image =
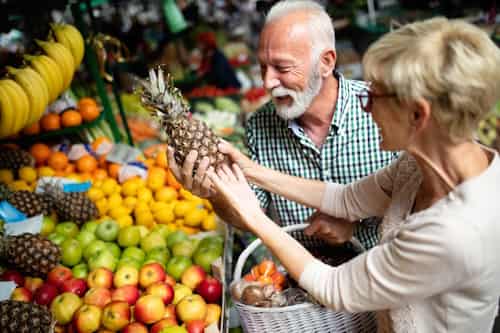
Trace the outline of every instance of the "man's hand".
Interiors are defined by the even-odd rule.
[[[356,223],[351,222],[347,220],[329,216],[317,211],[308,219],[310,225],[304,230],[304,234],[308,236],[312,236],[320,239],[332,245],[340,245],[351,240]]]
[[[232,163],[236,163],[246,177],[249,177],[250,171],[255,169],[259,165],[253,161],[236,148],[226,141],[222,140],[218,146],[219,150],[223,153],[228,156]]]

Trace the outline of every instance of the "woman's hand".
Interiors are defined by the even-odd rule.
[[[303,232],[308,236],[312,236],[323,240],[332,245],[340,245],[351,240],[356,223],[344,219],[333,217],[317,211],[307,220],[310,224]]]
[[[253,161],[235,147],[226,141],[222,140],[221,141],[218,146],[219,151],[220,151],[228,156],[232,162],[237,164],[245,176],[245,177],[249,177],[252,172],[255,172],[259,165]]]

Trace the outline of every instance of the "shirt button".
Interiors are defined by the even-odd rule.
[[[327,171],[324,171],[324,175],[327,179],[328,178],[332,175],[331,174],[329,170],[325,170]]]

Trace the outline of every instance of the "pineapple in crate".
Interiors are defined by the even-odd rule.
[[[84,192],[72,192],[68,193],[64,192],[59,186],[51,184],[45,184],[43,187],[44,193],[53,203],[54,209],[60,221],[71,221],[80,225],[88,221],[95,219],[99,216],[99,212],[96,206]]]
[[[56,321],[48,308],[37,304],[20,301],[8,300],[0,301],[0,332],[5,333],[53,333]]]
[[[195,170],[203,158],[208,157],[211,166],[215,167],[227,161],[227,157],[223,153],[218,150],[219,139],[206,124],[201,121],[191,117],[188,103],[183,98],[182,94],[177,88],[173,86],[173,81],[169,74],[165,74],[161,66],[156,69],[151,69],[149,73],[149,80],[142,80],[139,89],[141,103],[155,115],[161,123],[161,127],[167,136],[167,142],[175,151],[175,157],[176,161],[179,165],[183,165],[185,158],[191,150],[197,151],[198,155],[194,165]]]
[[[0,147],[0,169],[6,169],[16,171],[25,166],[31,166],[31,167],[35,165],[35,159],[27,152],[23,150],[19,149],[15,149],[8,147]]]

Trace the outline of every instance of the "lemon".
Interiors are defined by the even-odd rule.
[[[138,188],[138,187],[137,183],[133,180],[128,180],[122,185],[121,189],[121,193],[125,196],[136,196]]]
[[[18,171],[18,175],[20,179],[26,181],[24,182],[30,183],[34,182],[37,178],[37,174],[36,170],[32,167],[28,167],[24,166],[26,167],[21,167]]]
[[[163,187],[165,182],[165,180],[158,177],[156,178],[149,178],[147,182],[147,187],[153,191],[155,191]]]
[[[151,201],[153,196],[152,195],[152,191],[148,188],[144,187],[140,187],[137,191],[137,198],[139,202],[146,202],[146,203]]]
[[[37,171],[38,171],[38,176],[41,177],[51,177],[55,175],[55,170],[50,167],[46,166],[41,166],[43,167],[39,167]]]
[[[116,181],[114,179],[110,178],[107,178],[109,179],[104,180],[101,186],[101,188],[105,195],[108,196],[112,194],[115,190],[116,186],[118,185]]]
[[[162,187],[155,192],[155,200],[165,202],[170,202],[176,199],[177,197],[177,191],[171,187]]]
[[[108,200],[107,199],[103,197],[95,202],[95,204],[101,216],[105,215],[108,212],[109,208]]]
[[[168,224],[167,225],[168,229],[170,232],[174,232],[174,231],[178,230],[178,226],[174,223],[170,223]]]
[[[132,210],[134,209],[136,205],[138,200],[137,199],[135,196],[127,196],[123,201],[123,205],[128,208]]]
[[[205,199],[203,199],[203,203],[206,209],[211,212],[212,210],[213,212],[213,206],[209,200]]]
[[[93,186],[97,188],[101,188],[102,184],[103,184],[103,180],[99,179],[100,180],[94,180],[93,182]]]
[[[135,178],[134,180],[137,185],[138,189],[145,188],[146,186],[146,181],[143,179],[139,177]]]
[[[175,218],[172,207],[168,207],[167,209],[162,209],[155,212],[154,213],[154,217],[157,223],[164,224],[166,224],[174,222]]]
[[[120,206],[121,205],[123,200],[120,194],[116,193],[112,193],[108,198],[109,206],[112,207]]]
[[[9,184],[9,188],[14,191],[19,191],[24,190],[31,191],[31,188],[28,183],[27,183],[23,180],[18,180],[14,181]]]
[[[211,231],[216,229],[217,227],[216,215],[212,212],[213,213],[208,214],[203,220],[201,224],[202,229],[206,231]]]
[[[13,182],[14,180],[14,175],[12,171],[13,170],[5,169],[1,169],[0,172],[0,182],[7,184]]]
[[[153,214],[149,211],[140,211],[142,212],[138,212],[135,217],[136,223],[138,225],[143,225],[147,227],[152,227],[154,224],[154,218]]]
[[[186,234],[191,235],[195,234],[199,231],[198,229],[186,226],[180,226],[179,229],[180,230],[185,232]]]
[[[179,195],[183,198],[187,200],[191,200],[194,196],[192,193],[187,190],[183,188],[179,189]]]
[[[133,225],[133,218],[129,215],[124,215],[115,219],[115,220],[120,227],[121,228],[122,228]]]
[[[75,173],[71,173],[66,176],[65,177],[69,179],[74,180],[79,182],[82,181],[82,177],[79,175]]]
[[[120,205],[118,206],[114,206],[110,205],[109,216],[110,216],[114,219],[116,219],[122,216],[128,216],[130,212],[130,210],[129,209],[125,207]]]
[[[134,212],[137,213],[143,211],[150,211],[150,208],[146,202],[144,202],[138,201],[136,205],[135,204]]]
[[[193,227],[199,227],[206,216],[207,217],[208,213],[206,209],[197,207],[193,210],[188,211],[184,217],[184,223],[186,226]]]
[[[196,204],[191,201],[186,200],[176,201],[174,208],[174,212],[177,217],[183,217],[190,211],[196,208]]]
[[[104,198],[104,194],[102,190],[100,188],[92,187],[87,191],[87,197],[88,195],[89,199],[95,202],[99,200],[100,199]]]
[[[157,201],[155,201],[150,204],[150,208],[153,213],[154,213],[161,210],[172,210],[172,204],[170,204],[163,202]]]

